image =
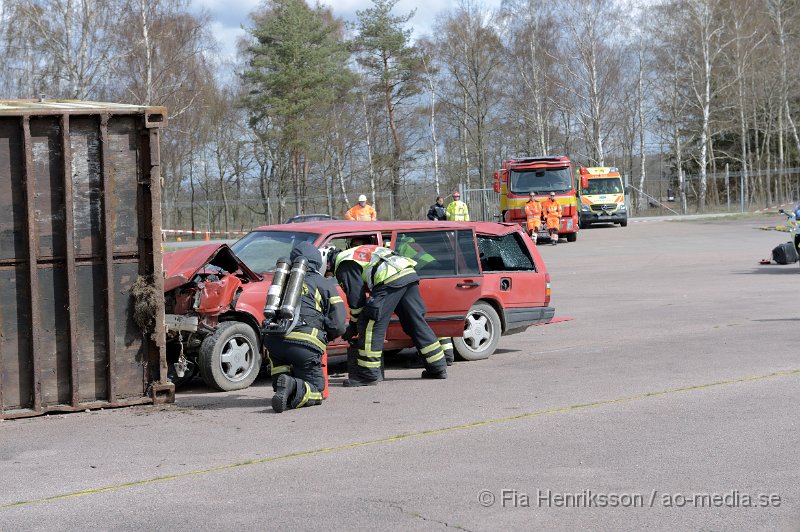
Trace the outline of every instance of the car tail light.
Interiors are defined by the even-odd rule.
[[[545,306],[548,306],[550,302],[551,296],[551,282],[550,278],[549,273],[545,275]]]

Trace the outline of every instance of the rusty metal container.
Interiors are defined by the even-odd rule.
[[[89,102],[32,101],[0,101],[0,419],[32,416],[53,412],[174,401],[174,389],[167,379],[163,318],[163,282],[161,238],[159,129],[167,124],[165,108]],[[150,325],[136,314],[137,303],[132,294],[138,288],[141,302],[151,301]]]

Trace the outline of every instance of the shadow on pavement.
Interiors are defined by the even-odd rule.
[[[757,268],[747,271],[735,271],[734,274],[743,275],[757,274],[758,275],[796,275],[800,274],[800,268],[796,265],[780,265],[768,266],[766,265],[761,268]]]

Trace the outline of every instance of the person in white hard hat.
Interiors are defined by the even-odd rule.
[[[362,194],[358,199],[358,204],[354,206],[345,213],[345,219],[356,221],[376,221],[377,217],[375,209],[371,206],[367,205],[367,196]]]

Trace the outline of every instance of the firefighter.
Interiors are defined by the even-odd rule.
[[[529,200],[525,205],[526,223],[529,234],[534,242],[535,244],[537,240],[537,234],[541,227],[542,205],[536,200],[534,191],[530,192]]]
[[[545,200],[542,205],[543,214],[546,220],[546,227],[550,235],[551,243],[552,245],[556,245],[558,241],[558,232],[563,209],[556,199],[555,192],[550,192],[549,199]]]
[[[354,371],[343,385],[351,387],[373,385],[382,380],[381,363],[385,336],[392,314],[397,315],[404,332],[411,337],[425,366],[420,377],[432,379],[447,379],[445,352],[425,319],[426,309],[419,290],[419,278],[414,268],[415,262],[384,247],[373,245],[363,245],[328,255],[329,264],[345,294],[350,308],[350,323],[343,337],[348,340],[357,335],[357,358]],[[370,290],[370,298],[366,298],[366,289]]]
[[[415,269],[420,270],[424,268],[430,263],[435,262],[435,258],[421,247],[415,240],[415,239],[407,234],[405,234],[400,240],[396,247],[396,252],[401,255],[415,261],[416,262]]]
[[[454,221],[469,221],[468,205],[460,200],[460,192],[456,190],[452,193],[453,201],[447,206],[446,211],[447,220]]]
[[[346,309],[333,280],[324,277],[325,265],[319,250],[309,243],[302,242],[292,249],[290,256],[292,262],[301,255],[308,260],[308,268],[303,283],[299,308],[300,318],[297,326],[285,336],[264,335],[264,342],[268,350],[272,373],[273,388],[276,392],[272,399],[273,410],[277,413],[290,409],[321,404],[325,383],[322,366],[322,356],[328,342],[342,335],[346,327]]]
[[[356,221],[377,221],[376,210],[371,206],[367,205],[367,197],[363,194],[358,197],[358,204],[354,206],[345,213],[345,219]]]
[[[444,205],[444,196],[437,196],[435,203],[430,207],[427,216],[428,220],[435,221],[443,221],[447,219],[446,213]]]

